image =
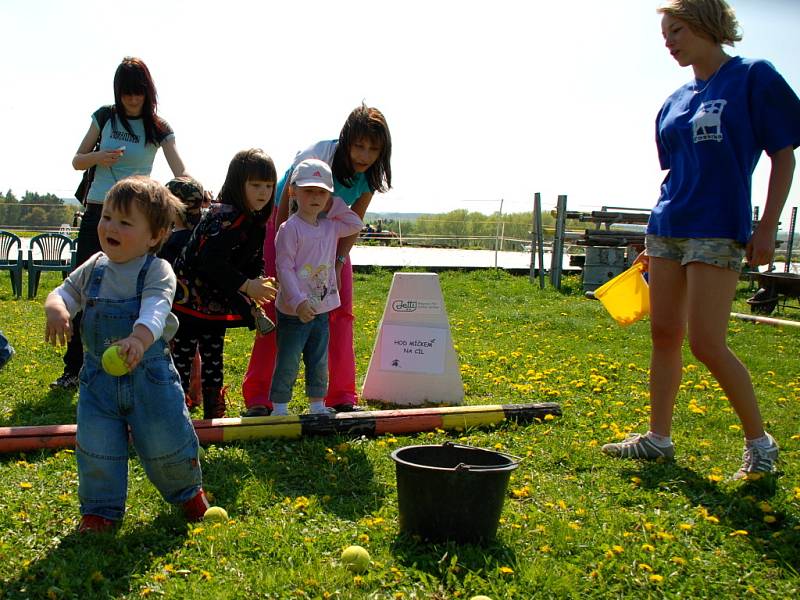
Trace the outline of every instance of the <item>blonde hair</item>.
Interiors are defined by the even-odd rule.
[[[131,176],[117,182],[108,192],[104,202],[115,209],[128,215],[131,206],[135,206],[140,210],[147,220],[151,233],[154,237],[163,232],[168,232],[175,220],[184,216],[184,205],[165,186],[147,176]],[[158,252],[166,239],[163,235],[161,241],[150,249],[150,253],[154,254]]]
[[[742,37],[739,31],[739,24],[736,18],[734,9],[724,0],[667,0],[656,10],[660,14],[665,14],[686,22],[693,31],[705,35],[716,43],[734,46],[736,41],[741,41]]]

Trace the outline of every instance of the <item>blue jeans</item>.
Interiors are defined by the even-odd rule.
[[[319,314],[308,323],[303,323],[298,317],[277,311],[277,327],[276,331],[277,355],[270,393],[270,398],[273,403],[288,403],[292,395],[292,390],[298,374],[301,353],[305,366],[306,395],[310,398],[324,398],[327,392],[328,382],[328,361],[327,352],[329,336],[328,321],[328,313]]]
[[[121,300],[99,298],[98,294],[105,266],[101,262],[93,270],[82,321],[84,352],[84,363],[81,370],[77,419],[76,453],[79,481],[78,491],[82,515],[91,514],[119,521],[124,515],[128,480],[129,434],[147,476],[167,501],[174,504],[182,504],[199,493],[202,477],[198,456],[199,443],[186,407],[180,380],[163,339],[156,340],[147,350],[141,362],[131,373],[118,377],[107,374],[101,367],[102,353],[113,341],[129,336],[138,317],[144,276],[151,261],[146,262],[139,274],[136,297]]]
[[[8,340],[0,330],[0,369],[10,360],[14,353],[14,350]]]

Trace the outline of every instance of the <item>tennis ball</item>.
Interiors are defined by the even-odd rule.
[[[209,521],[228,522],[228,515],[227,511],[223,508],[218,506],[211,506],[205,511],[203,519]]]
[[[341,556],[342,563],[343,563],[349,571],[356,573],[363,573],[368,569],[370,562],[370,555],[366,549],[357,545],[352,545],[344,549]]]
[[[111,345],[105,350],[102,356],[102,367],[110,375],[118,377],[127,374],[129,370],[122,357],[119,351],[120,347],[115,345]]]
[[[480,595],[476,596],[474,596],[469,600],[493,600],[489,597],[484,595]]]

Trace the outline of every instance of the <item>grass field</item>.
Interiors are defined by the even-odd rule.
[[[0,598],[310,598],[467,599],[479,593],[493,598],[752,597],[796,598],[800,593],[800,359],[800,330],[731,322],[730,344],[750,368],[767,425],[782,447],[779,476],[742,484],[729,480],[741,459],[742,434],[737,420],[710,374],[687,353],[675,421],[676,462],[663,464],[615,461],[600,454],[600,445],[647,427],[648,323],[617,327],[598,303],[583,298],[578,281],[568,279],[562,293],[530,285],[527,278],[492,272],[446,272],[440,278],[469,404],[560,402],[563,417],[528,425],[502,424],[499,428],[376,438],[323,438],[232,443],[207,448],[203,463],[205,486],[230,514],[229,524],[189,524],[158,496],[135,459],[131,460],[128,513],[117,535],[76,536],[78,516],[74,454],[68,450],[0,456]],[[486,547],[426,543],[399,534],[392,450],[406,445],[441,443],[447,439],[526,457],[512,477],[496,541]],[[17,348],[17,356],[0,374],[0,426],[73,423],[77,396],[47,389],[61,369],[60,351],[43,344],[43,296],[34,301],[11,299],[7,278],[0,280],[0,326]],[[356,349],[359,374],[364,375],[391,281],[391,272],[356,274]],[[231,416],[242,410],[240,387],[252,340],[251,331],[232,330],[226,348],[226,379],[231,388]],[[348,572],[338,558],[350,543],[365,546],[373,557],[370,569],[359,576]],[[306,406],[298,393],[290,408],[301,413]],[[40,288],[47,291],[58,282],[53,275]],[[743,288],[735,309],[746,311]]]

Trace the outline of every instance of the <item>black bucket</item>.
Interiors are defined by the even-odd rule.
[[[442,445],[409,446],[397,449],[390,455],[396,464],[396,471],[400,527],[401,532],[419,536],[430,541],[452,540],[461,543],[480,543],[490,541],[495,538],[511,472],[518,467],[519,460],[514,457],[488,450],[446,442]]]

